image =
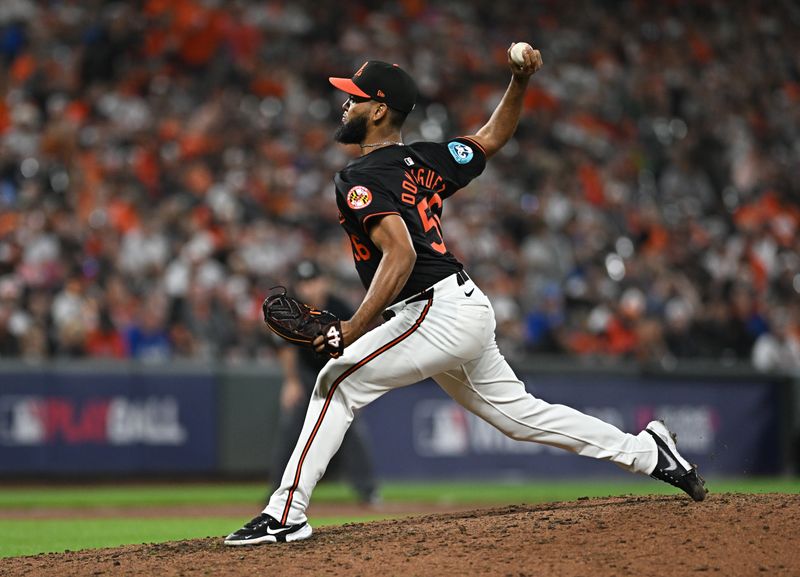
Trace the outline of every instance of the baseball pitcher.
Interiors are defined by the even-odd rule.
[[[611,461],[631,472],[646,474],[680,488],[698,502],[707,495],[703,480],[677,450],[672,434],[657,420],[635,436],[567,406],[550,404],[529,394],[502,356],[495,342],[495,318],[489,300],[448,249],[442,218],[443,203],[482,172],[487,161],[503,147],[515,132],[529,78],[542,66],[541,52],[526,46],[519,65],[508,55],[511,80],[502,99],[485,125],[477,133],[440,143],[430,142],[403,143],[401,127],[417,101],[415,81],[397,65],[368,60],[349,78],[330,78],[331,84],[348,95],[335,139],[340,143],[360,145],[362,153],[334,177],[340,224],[350,240],[354,262],[367,294],[351,319],[336,319],[303,305],[297,306],[281,295],[265,303],[265,318],[273,329],[296,342],[303,342],[333,357],[319,373],[301,434],[279,485],[261,514],[224,539],[227,546],[296,541],[312,536],[306,513],[312,491],[341,443],[355,412],[389,391],[431,377],[457,402],[514,439],[547,444],[585,456]],[[288,318],[306,334],[296,338],[285,332]],[[385,321],[371,331],[366,329],[381,316]]]

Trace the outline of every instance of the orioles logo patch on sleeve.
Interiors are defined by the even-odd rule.
[[[347,203],[349,207],[356,210],[361,209],[369,205],[372,199],[372,193],[366,186],[357,185],[350,189],[347,194]]]

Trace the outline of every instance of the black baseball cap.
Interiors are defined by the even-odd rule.
[[[311,280],[320,276],[322,272],[318,264],[311,260],[303,260],[296,265],[295,274],[298,281],[302,281]]]
[[[417,95],[417,89],[416,84],[409,74],[396,65],[380,61],[371,60],[364,63],[351,78],[345,78],[329,77],[330,83],[337,88],[349,94],[385,103],[390,107],[406,113],[411,112],[415,106]]]

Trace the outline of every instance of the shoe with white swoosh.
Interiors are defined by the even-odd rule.
[[[312,527],[306,522],[294,525],[281,525],[279,521],[267,514],[263,513],[247,523],[240,529],[228,535],[223,544],[231,546],[256,545],[265,543],[290,542],[309,538],[312,533]]]
[[[677,450],[675,434],[669,431],[662,421],[652,421],[647,425],[646,430],[655,440],[658,450],[658,462],[650,476],[654,478],[668,483],[684,491],[695,501],[700,501],[704,500],[708,491],[705,487],[705,480],[697,474],[697,467],[686,461]]]

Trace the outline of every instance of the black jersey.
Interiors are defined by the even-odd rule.
[[[395,302],[408,298],[463,268],[461,264],[447,249],[441,223],[443,201],[480,174],[485,167],[486,157],[479,144],[472,139],[460,137],[446,143],[418,142],[408,145],[396,145],[382,148],[352,161],[334,177],[340,222],[349,237],[358,274],[365,288],[371,284],[381,258],[381,253],[368,236],[368,227],[382,216],[393,214],[401,216],[407,226],[417,257],[412,273]]]

